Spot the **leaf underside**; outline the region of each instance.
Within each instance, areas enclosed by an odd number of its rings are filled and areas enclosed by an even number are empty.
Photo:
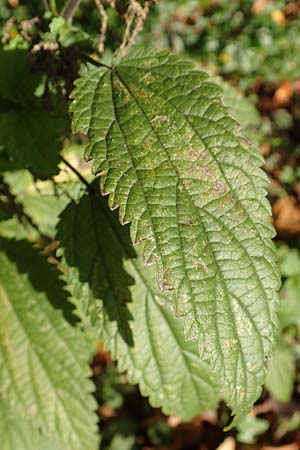
[[[142,394],[149,397],[151,404],[155,407],[161,407],[166,414],[173,414],[187,421],[202,412],[214,408],[218,400],[218,385],[211,373],[208,365],[200,361],[196,340],[184,341],[182,320],[174,317],[170,301],[170,295],[162,294],[158,289],[155,282],[155,274],[152,268],[144,266],[142,257],[133,250],[128,233],[128,227],[121,227],[116,216],[109,211],[106,200],[91,193],[82,197],[78,203],[74,202],[70,203],[61,216],[57,236],[61,243],[62,264],[71,299],[85,329],[92,327],[94,333],[103,343],[105,349],[110,350],[113,358],[117,360],[120,371],[126,371],[129,382],[139,384]]]
[[[73,131],[87,133],[90,142],[86,154],[88,159],[94,159],[94,171],[101,174],[101,192],[109,195],[110,209],[119,208],[120,223],[131,222],[130,233],[133,244],[144,242],[144,260],[146,264],[156,263],[158,283],[162,291],[175,291],[177,316],[185,316],[185,334],[187,338],[198,338],[201,359],[207,361],[220,379],[222,396],[238,416],[245,415],[259,395],[265,372],[264,361],[271,351],[273,331],[276,321],[277,290],[279,282],[272,239],[274,228],[266,221],[271,212],[266,197],[266,177],[259,167],[263,162],[262,158],[237,135],[235,122],[222,104],[220,88],[209,81],[206,74],[195,69],[192,63],[180,59],[165,52],[133,51],[116,63],[112,70],[104,67],[88,69],[77,81],[73,97]]]
[[[61,312],[54,310],[50,303],[50,295],[57,296],[58,291],[53,283],[43,292],[44,284],[40,285],[38,280],[43,279],[41,257],[31,250],[29,245],[19,242],[7,241],[3,239],[1,243],[0,260],[0,385],[0,398],[1,408],[7,409],[0,412],[8,420],[20,420],[20,429],[13,438],[16,439],[14,449],[27,450],[28,436],[32,432],[31,440],[32,448],[51,448],[69,450],[97,450],[98,444],[95,409],[96,404],[91,394],[94,385],[87,379],[90,375],[88,348],[79,331],[73,329],[63,318]],[[6,445],[8,450],[12,438],[8,433]],[[22,439],[18,439],[18,433],[25,438],[22,446]],[[53,446],[45,446],[49,439]],[[34,447],[35,442],[41,444]]]

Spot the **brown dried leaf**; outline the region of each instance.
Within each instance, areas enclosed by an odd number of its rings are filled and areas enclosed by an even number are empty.
[[[295,197],[289,196],[277,200],[273,206],[273,212],[274,224],[277,231],[278,235],[285,237],[290,236],[295,236],[300,235],[300,208],[296,201]]]

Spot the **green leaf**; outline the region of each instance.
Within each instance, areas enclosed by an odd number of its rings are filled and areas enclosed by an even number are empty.
[[[17,413],[2,399],[0,403],[0,426],[1,446],[1,450],[53,450],[54,446],[56,450],[62,450],[62,448],[57,446],[57,443],[51,441],[50,437],[41,434],[39,430],[28,420]]]
[[[223,89],[223,99],[224,105],[230,109],[230,112],[235,120],[237,120],[242,127],[242,131],[247,137],[253,135],[253,130],[257,129],[260,125],[261,121],[260,115],[258,111],[253,102],[250,98],[246,97],[240,90],[226,81],[222,78],[218,76],[213,76],[212,71],[207,72],[212,76],[212,80],[217,84]],[[206,67],[204,65],[199,67],[206,71]]]
[[[155,421],[149,425],[147,432],[147,433],[152,443],[157,447],[162,446],[166,446],[171,444],[173,439],[173,431],[164,419],[159,419]]]
[[[29,52],[21,50],[7,51],[0,50],[0,98],[8,100],[18,103],[25,103],[31,100],[39,81],[39,76],[31,72],[29,57]]]
[[[126,391],[131,391],[131,386],[125,384],[125,379],[124,374],[120,374],[116,366],[112,364],[108,364],[104,371],[101,375],[96,378],[96,392],[98,403],[113,410],[120,410],[124,405],[125,401]]]
[[[160,293],[154,280],[155,274],[151,267],[145,268],[142,259],[131,246],[127,227],[121,227],[116,216],[109,211],[106,201],[92,193],[82,197],[78,204],[72,201],[62,214],[57,238],[60,240],[64,258],[62,266],[65,270],[71,298],[86,329],[92,326],[106,349],[111,350],[112,357],[117,360],[120,371],[126,371],[130,383],[139,383],[142,394],[150,397],[151,404],[156,407],[161,406],[166,414],[174,414],[188,421],[201,412],[215,407],[217,402],[218,387],[207,365],[199,360],[197,344],[195,340],[185,341],[183,333],[183,319],[175,319],[168,296]]]
[[[218,83],[224,91],[224,95],[223,99],[224,103],[230,110],[235,120],[237,120],[241,125],[247,136],[251,136],[251,132],[259,126],[261,122],[261,119],[258,111],[253,103],[240,92],[240,91],[229,84],[222,80]]]
[[[300,415],[299,411],[295,411],[291,416],[280,416],[276,430],[274,433],[274,437],[277,441],[281,440],[284,436],[291,432],[300,430]]]
[[[51,271],[46,272],[45,260],[31,250],[28,244],[20,242],[6,241],[2,239],[0,255],[0,398],[5,399],[16,414],[32,423],[36,429],[55,443],[52,448],[61,448],[65,450],[96,450],[98,446],[95,410],[96,405],[91,393],[93,389],[92,383],[88,380],[90,373],[88,362],[90,352],[79,330],[75,330],[64,320],[60,311],[54,310],[49,301],[62,308],[64,300],[64,295],[59,282],[53,278]],[[32,447],[33,450],[40,450],[40,447]]]
[[[43,235],[54,238],[59,215],[74,195],[76,199],[77,192],[82,188],[82,183],[67,181],[53,184],[52,180],[40,181],[36,182],[30,172],[26,170],[21,171],[7,172],[4,175],[5,182],[9,185],[10,191],[21,205],[25,213],[32,221]]]
[[[245,415],[260,394],[265,373],[264,360],[271,351],[274,326],[276,322],[277,291],[279,284],[274,247],[271,241],[274,232],[267,220],[271,208],[265,198],[267,178],[259,168],[264,160],[237,135],[235,123],[221,103],[221,89],[209,81],[207,75],[195,69],[192,63],[180,59],[165,52],[133,51],[111,69],[103,67],[89,69],[77,82],[73,97],[73,131],[86,133],[90,140],[86,155],[88,159],[94,159],[94,172],[102,174],[101,188],[102,194],[109,194],[109,206],[113,209],[119,207],[120,223],[131,222],[131,238],[134,244],[144,241],[144,260],[146,264],[157,263],[157,276],[161,291],[174,291],[177,298],[176,314],[185,316],[185,333],[187,338],[198,339],[201,359],[209,362],[212,369],[220,378],[223,396],[236,414]]]
[[[116,434],[113,438],[109,446],[108,450],[121,450],[119,449],[126,450],[135,450],[136,448],[136,440],[135,436],[132,435],[126,436],[120,434]]]
[[[284,328],[294,325],[298,325],[300,328],[300,284],[299,275],[294,277],[289,277],[283,284],[282,288],[280,292],[281,296],[281,300],[279,309],[278,313],[280,326]]]
[[[289,402],[292,394],[295,378],[295,362],[293,353],[291,347],[283,342],[280,342],[276,347],[272,358],[268,364],[268,370],[266,380],[266,386],[268,390],[277,401],[284,402]]]
[[[39,235],[38,231],[31,226],[26,220],[21,222],[18,216],[14,215],[13,217],[9,219],[4,221],[0,221],[0,236],[4,238],[11,239],[21,240],[22,239],[26,239],[29,241],[36,241],[39,239]]]
[[[24,108],[16,107],[6,112],[0,112],[0,145],[3,145],[9,156],[11,161],[17,164],[17,167],[30,168],[36,175],[44,177],[49,177],[59,172],[57,166],[59,162],[58,152],[61,148],[60,139],[65,127],[64,122],[60,114],[45,111],[41,106],[36,104],[32,109],[31,106]]]
[[[69,47],[73,45],[87,44],[90,40],[89,35],[82,30],[82,28],[71,25],[67,22],[61,17],[54,17],[51,22],[49,26],[50,31],[43,36],[44,40],[47,41],[59,42],[62,47]]]
[[[299,277],[300,273],[300,254],[298,249],[291,249],[287,246],[282,246],[280,253],[279,253],[281,257],[280,262],[280,271],[283,277],[291,277],[295,276]],[[283,251],[286,250],[285,252]]]
[[[49,177],[58,173],[59,157],[58,153],[61,148],[60,140],[68,125],[68,119],[65,105],[54,96],[48,96],[47,101],[51,103],[52,108],[46,110],[41,99],[35,96],[35,91],[40,77],[30,72],[29,53],[19,50],[15,51],[0,51],[0,147],[4,148],[10,160],[14,164],[14,168],[29,168],[39,177]]]
[[[247,444],[255,444],[258,436],[266,432],[270,425],[266,419],[262,419],[254,416],[248,415],[238,424],[237,429],[238,430],[237,437],[238,441]]]

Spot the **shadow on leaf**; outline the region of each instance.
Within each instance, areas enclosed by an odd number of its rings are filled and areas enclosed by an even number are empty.
[[[116,213],[112,213],[108,208],[106,199],[91,190],[88,194],[84,194],[78,202],[73,201],[69,203],[61,215],[57,235],[67,265],[78,269],[80,283],[87,283],[96,302],[101,302],[110,320],[116,322],[120,334],[128,346],[133,346],[133,338],[129,323],[132,318],[127,306],[131,299],[130,286],[134,284],[134,279],[129,275],[124,267],[124,259],[135,258],[136,254],[131,244],[129,234],[129,227],[123,227],[119,224]]]
[[[48,263],[45,257],[33,248],[31,244],[25,241],[18,241],[1,238],[1,243],[0,248],[4,250],[8,258],[17,265],[18,271],[22,274],[27,274],[30,282],[36,291],[45,293],[49,301],[54,308],[61,310],[65,318],[69,323],[74,324],[77,320],[73,313],[73,306],[68,300],[68,296],[63,282],[59,277],[59,273],[55,266]]]

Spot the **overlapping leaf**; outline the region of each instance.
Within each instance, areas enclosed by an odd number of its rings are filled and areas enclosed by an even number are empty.
[[[255,106],[254,102],[247,98],[236,88],[232,86],[221,78],[213,78],[216,82],[223,90],[223,101],[225,105],[229,108],[232,115],[239,123],[243,127],[241,131],[246,136],[250,138],[251,134],[253,135],[253,130],[257,129],[261,122],[260,114]]]
[[[1,68],[0,75],[0,99],[23,104],[31,101],[39,81],[40,76],[31,72],[29,57],[29,53],[24,50],[17,50],[5,51],[1,48],[0,53],[0,64]]]
[[[63,265],[72,300],[83,325],[86,330],[92,327],[102,341],[105,348],[111,350],[113,358],[117,359],[120,371],[127,371],[129,382],[138,383],[143,394],[150,397],[150,401],[153,406],[162,406],[165,413],[177,415],[187,421],[200,412],[215,407],[218,399],[218,386],[207,365],[200,361],[196,341],[184,341],[182,320],[174,317],[170,303],[170,296],[163,296],[156,287],[155,274],[151,268],[145,268],[141,257],[136,254],[130,243],[127,227],[122,229],[115,215],[110,212],[104,199],[95,197],[94,192],[82,197],[78,204],[72,202],[63,213],[60,220],[58,236],[63,254]]]
[[[289,402],[293,391],[296,367],[295,366],[295,358],[292,350],[290,346],[283,342],[278,342],[274,352],[273,358],[269,361],[266,382],[266,387],[275,399],[280,402]]]
[[[39,76],[30,72],[29,55],[26,51],[17,50],[15,51],[0,51],[0,147],[3,147],[9,159],[13,164],[13,169],[22,168],[30,168],[36,176],[49,177],[58,173],[59,151],[61,147],[60,140],[68,125],[68,120],[65,105],[54,96],[50,102],[55,103],[56,109],[52,107],[47,111],[44,107],[42,100],[35,96],[35,89],[41,80]]]
[[[73,196],[76,198],[77,193],[82,187],[83,184],[69,180],[59,183],[54,183],[49,180],[35,182],[34,178],[30,172],[26,170],[20,171],[6,172],[3,177],[5,182],[9,188],[10,192],[15,196],[17,202],[21,204],[24,212],[36,226],[41,234],[50,238],[54,238],[59,215]]]
[[[208,361],[220,378],[223,396],[236,413],[243,415],[250,407],[259,394],[265,371],[264,362],[271,349],[276,306],[277,272],[271,240],[273,230],[266,220],[271,211],[265,197],[266,177],[260,169],[262,158],[236,135],[236,125],[221,102],[221,89],[209,81],[207,75],[195,69],[192,63],[181,60],[164,52],[143,52],[135,51],[125,57],[111,69],[104,67],[90,69],[78,80],[73,96],[73,131],[86,133],[90,140],[86,156],[94,161],[94,171],[102,174],[101,192],[109,195],[110,208],[120,207],[119,214],[122,223],[131,222],[131,238],[134,243],[144,242],[144,259],[146,264],[156,262],[159,285],[163,291],[173,290],[177,297],[177,315],[186,315],[185,331],[188,338],[198,338],[201,358]]]
[[[54,175],[59,172],[57,166],[59,162],[58,152],[61,146],[59,140],[64,130],[64,125],[60,116],[53,113],[46,112],[40,105],[35,104],[22,109],[17,105],[12,109],[6,112],[0,112],[0,143],[8,153],[10,159],[14,164],[14,168],[30,168],[36,175],[44,177]]]
[[[0,402],[5,401],[12,414],[20,418],[19,428],[15,432],[14,440],[17,450],[27,450],[30,428],[34,427],[31,440],[31,449],[43,448],[41,444],[50,440],[53,444],[51,448],[69,450],[96,450],[98,446],[96,419],[94,412],[96,406],[91,394],[93,387],[88,379],[90,372],[88,361],[90,355],[84,340],[78,330],[73,329],[63,318],[60,312],[53,309],[50,302],[61,308],[63,307],[63,296],[59,287],[52,276],[51,270],[45,274],[43,260],[31,250],[29,244],[2,240],[0,256]],[[0,412],[9,420],[8,411]],[[33,447],[39,441],[40,446]],[[16,438],[20,431],[20,439]]]

